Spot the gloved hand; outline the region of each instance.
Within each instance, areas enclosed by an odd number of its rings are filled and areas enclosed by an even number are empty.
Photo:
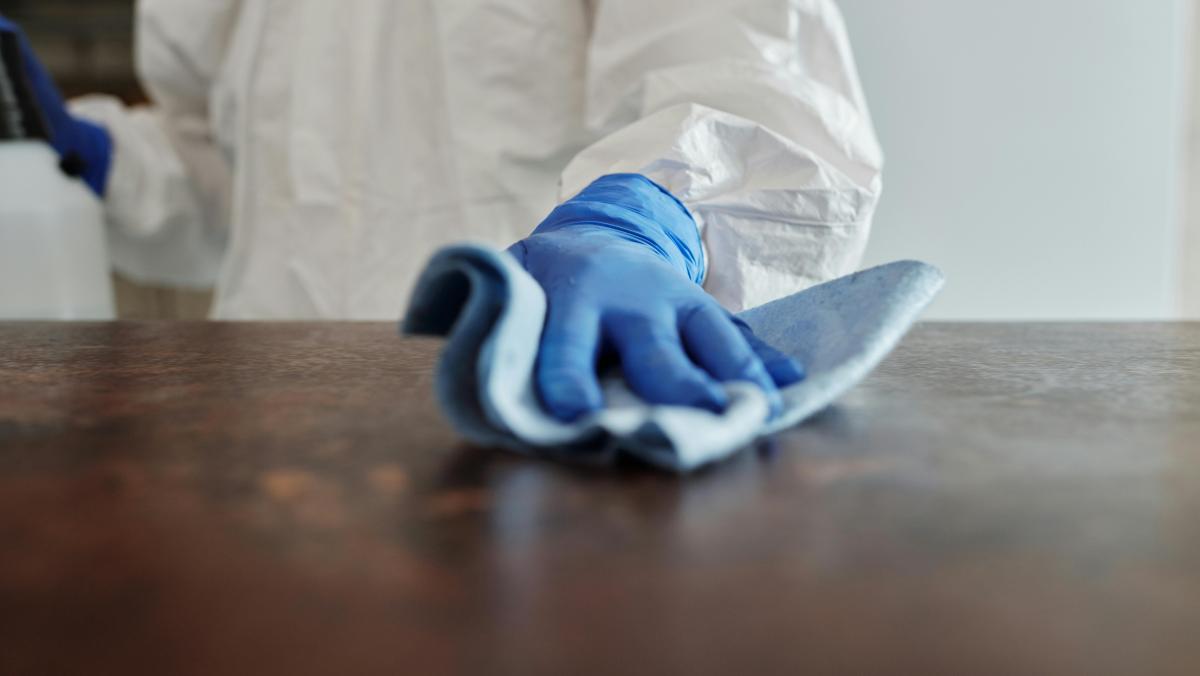
[[[34,99],[44,121],[49,141],[61,158],[63,170],[71,175],[80,177],[98,196],[103,196],[112,159],[112,139],[107,130],[97,124],[72,116],[68,111],[61,96],[46,70],[33,53],[26,39],[18,27],[0,14],[0,41],[7,78],[18,79],[17,85],[27,89]]]
[[[767,393],[774,413],[782,406],[777,387],[790,385],[804,378],[802,366],[755,337],[747,326],[725,310],[701,288],[705,265],[699,232],[689,212],[673,195],[642,175],[616,174],[602,177],[557,209],[528,237],[508,249],[545,290],[549,307],[534,378],[544,404],[554,416],[568,422],[604,406],[597,374],[597,360],[602,351],[615,351],[629,386],[647,402],[722,410],[729,402],[719,382],[750,381]]]

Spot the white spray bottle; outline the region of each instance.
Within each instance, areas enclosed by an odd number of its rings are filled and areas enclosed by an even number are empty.
[[[116,316],[102,205],[82,181],[69,177],[62,171],[56,151],[48,144],[45,125],[22,75],[19,51],[14,43],[3,44],[5,36],[0,33],[0,320],[109,320]]]

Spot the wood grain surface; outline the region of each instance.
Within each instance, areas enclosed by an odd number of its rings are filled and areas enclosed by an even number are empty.
[[[573,674],[1149,674],[1200,674],[1200,325],[922,324],[867,382],[812,422],[709,470],[681,479],[629,464],[602,472],[554,465],[464,446],[439,416],[430,385],[437,342],[400,339],[389,324],[0,324],[0,674]]]

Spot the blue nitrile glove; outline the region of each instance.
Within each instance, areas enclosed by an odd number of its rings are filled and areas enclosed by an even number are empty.
[[[14,71],[10,75],[21,78],[35,100],[47,129],[48,139],[61,158],[63,170],[71,175],[80,177],[98,196],[103,197],[112,160],[112,139],[107,130],[96,124],[73,116],[69,113],[59,92],[46,70],[36,57],[18,26],[0,15],[0,43],[4,48],[3,58],[6,66]],[[20,62],[11,65],[10,59]]]
[[[747,381],[757,384],[768,396],[775,412],[781,405],[778,388],[804,379],[801,365],[762,342],[700,287],[706,267],[698,229],[688,210],[670,193],[642,175],[616,174],[602,177],[557,209],[528,237],[508,249],[544,289],[549,305],[536,371],[536,383],[544,404],[555,417],[569,421],[603,407],[602,394],[596,370],[599,353],[610,350],[619,357],[626,380],[637,394],[650,403],[694,406],[719,412],[728,402],[718,382]]]

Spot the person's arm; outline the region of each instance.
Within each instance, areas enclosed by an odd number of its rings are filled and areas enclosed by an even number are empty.
[[[567,199],[604,174],[632,172],[646,175],[684,202],[703,232],[708,251],[706,289],[731,311],[742,310],[853,271],[859,265],[881,189],[882,156],[858,79],[842,17],[832,0],[594,0],[588,66],[587,124],[605,137],[579,154],[563,173],[562,196]]]
[[[217,73],[224,61],[241,2],[237,0],[141,0],[137,7],[136,58],[138,73],[153,103],[149,106],[127,107],[112,97],[92,96],[71,102],[71,113],[105,127],[113,141],[112,163],[103,197],[112,231],[110,252],[117,268],[138,281],[197,287],[209,286],[215,281],[228,231],[232,177],[229,159],[219,150],[209,116],[209,95]]]
[[[561,419],[575,419],[604,405],[595,370],[599,354],[614,352],[633,390],[649,402],[720,410],[726,402],[720,383],[743,380],[758,385],[776,411],[782,403],[777,390],[804,378],[803,366],[770,348],[730,313],[852,271],[861,258],[879,191],[882,159],[856,76],[840,14],[826,0],[593,0],[588,58],[587,123],[603,139],[581,152],[564,171],[561,192],[565,200],[530,236],[509,249],[547,292],[548,310],[536,373],[537,388],[548,409]]]

